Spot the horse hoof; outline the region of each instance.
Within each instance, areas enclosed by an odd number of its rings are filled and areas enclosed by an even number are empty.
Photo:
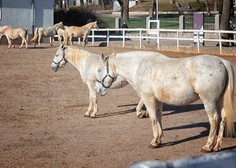
[[[202,153],[211,153],[213,151],[209,151],[203,148],[199,151]]]
[[[84,114],[84,117],[90,117],[90,115],[86,114]]]
[[[149,116],[147,112],[142,112],[138,114],[137,117],[139,119],[146,118],[150,117]]]
[[[158,143],[154,145],[152,144],[149,145],[149,148],[154,149],[160,147],[160,144]]]
[[[213,147],[213,152],[218,152],[222,149],[219,147],[215,147],[214,149]]]
[[[143,115],[143,113],[141,113],[137,115],[137,118],[140,119],[144,118]]]

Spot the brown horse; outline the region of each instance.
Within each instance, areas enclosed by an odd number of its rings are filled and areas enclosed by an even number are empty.
[[[40,27],[35,29],[34,36],[34,37],[30,40],[34,42],[34,47],[36,46],[36,42],[38,38],[38,44],[40,48],[41,46],[41,45],[40,41],[42,37],[50,37],[50,46],[54,45],[53,44],[54,38],[54,36],[59,28],[63,28],[64,27],[62,22],[60,22],[58,23],[53,25],[47,28]]]
[[[97,25],[97,21],[93,22],[92,22],[85,25],[81,27],[75,26],[69,26],[66,30],[69,37],[70,45],[72,45],[72,38],[75,37],[83,37],[83,46],[85,46],[88,42],[88,36],[90,32],[91,29],[94,28],[99,29],[99,27]]]
[[[24,44],[25,43],[27,49],[28,45],[27,41],[28,39],[28,34],[29,34],[27,29],[23,28],[13,28],[9,26],[6,26],[1,29],[0,30],[0,40],[2,36],[5,35],[8,41],[8,47],[9,49],[12,45],[12,40],[17,39],[20,37],[22,38],[22,42],[19,48],[23,48],[22,47]]]

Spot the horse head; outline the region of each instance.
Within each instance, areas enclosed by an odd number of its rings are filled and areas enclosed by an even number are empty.
[[[53,26],[54,29],[58,30],[59,28],[64,29],[64,27],[63,22],[60,22],[54,25]]]
[[[110,88],[113,83],[116,79],[117,78],[117,74],[115,69],[115,65],[114,65],[112,60],[109,59],[116,57],[115,56],[114,52],[112,56],[109,56],[105,57],[102,53],[102,59],[103,59],[102,63],[98,66],[97,73],[97,80],[95,88],[98,93],[102,95],[102,96],[106,94],[106,89]],[[112,63],[108,62],[111,61],[112,61]]]
[[[66,65],[67,61],[65,57],[65,50],[66,48],[63,43],[58,49],[55,56],[54,57],[54,58],[51,65],[52,70],[56,72],[58,69],[64,67]]]
[[[93,28],[98,30],[99,28],[97,24],[97,21],[93,22],[92,21],[91,30]]]

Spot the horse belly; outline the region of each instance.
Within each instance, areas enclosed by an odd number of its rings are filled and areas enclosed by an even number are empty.
[[[157,99],[159,101],[167,104],[179,106],[188,104],[193,102],[199,99],[199,97],[198,95],[192,88],[188,87],[176,87],[168,88],[162,87],[164,88],[156,88],[154,92],[155,96]]]
[[[13,39],[12,40],[19,38],[19,34],[15,32],[12,31],[12,32],[7,35],[11,38],[9,39]]]
[[[146,67],[142,69],[141,68],[138,70],[137,77],[135,82],[138,86],[138,90],[143,94],[147,96],[154,96],[158,101],[172,105],[185,105],[193,102],[199,99],[198,95],[195,91],[186,75],[185,76],[186,69],[184,68],[184,64],[176,64],[178,65],[170,64],[163,64],[156,66],[152,66]]]

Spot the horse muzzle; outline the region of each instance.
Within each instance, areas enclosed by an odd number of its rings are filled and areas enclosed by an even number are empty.
[[[53,63],[52,62],[51,67],[54,72],[57,72],[58,68],[59,69],[58,65],[57,65]]]

